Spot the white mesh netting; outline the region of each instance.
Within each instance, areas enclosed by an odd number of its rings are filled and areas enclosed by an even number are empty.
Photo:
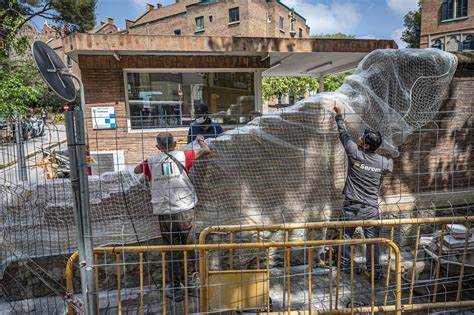
[[[304,100],[284,110],[258,118],[247,125],[231,130],[214,140],[209,141],[213,154],[194,166],[191,174],[199,199],[195,214],[199,227],[225,223],[247,223],[266,224],[280,222],[298,222],[323,220],[337,216],[342,196],[340,192],[344,183],[345,165],[344,153],[338,139],[332,111],[335,102],[341,104],[346,112],[347,124],[354,135],[361,132],[368,126],[380,131],[384,137],[383,152],[397,156],[397,148],[413,130],[421,127],[436,115],[448,90],[457,62],[453,55],[437,50],[376,50],[365,58],[354,73],[336,93],[324,93]],[[4,267],[11,260],[69,253],[77,248],[70,180],[44,180],[39,182],[1,187],[2,206],[0,210],[0,261]],[[89,177],[94,246],[131,243],[157,238],[159,233],[157,216],[152,214],[149,191],[140,179],[128,170]]]

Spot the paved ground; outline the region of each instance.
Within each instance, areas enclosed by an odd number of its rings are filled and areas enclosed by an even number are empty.
[[[24,144],[24,150],[26,155],[31,154],[39,149],[66,139],[65,125],[47,125],[45,132],[43,137],[39,137],[28,140]],[[4,165],[17,160],[17,145],[14,143],[4,143],[0,145],[0,165]]]
[[[28,156],[26,166],[28,178],[30,182],[34,182],[43,177],[41,169],[33,169],[32,167],[42,156],[42,154],[38,154],[41,148],[47,148],[56,144],[56,149],[61,150],[67,149],[66,143],[57,146],[57,144],[66,140],[65,125],[47,125],[44,136],[28,140],[23,144],[25,155]],[[18,165],[17,152],[18,148],[15,143],[6,143],[0,145],[0,186],[4,183],[18,183]]]
[[[23,314],[41,314],[62,313],[67,305],[59,296],[32,300],[19,301],[12,304],[0,303],[0,314],[8,314],[13,313],[13,308]],[[350,305],[352,292],[356,306],[370,306],[371,291],[369,281],[362,275],[356,275],[352,291],[349,277],[345,275],[341,280],[338,290],[338,308],[344,308]],[[307,284],[307,266],[294,266],[291,271],[291,310],[309,310],[309,300]],[[329,291],[329,270],[325,268],[314,268],[313,273],[313,283],[312,287],[311,310],[328,311],[330,298]],[[287,307],[288,297],[283,295],[287,287],[284,281],[284,270],[280,268],[275,268],[271,270],[270,295],[273,302],[273,311],[285,311]],[[163,314],[160,281],[156,280],[159,288],[152,286],[145,287],[144,303],[145,307],[145,314]],[[123,314],[140,314],[139,304],[140,298],[138,288],[132,288],[121,291],[122,309]],[[100,302],[101,314],[117,314],[117,291],[100,292]],[[387,305],[394,305],[394,288],[391,284],[387,292],[384,285],[379,285],[374,289],[375,305],[383,305],[386,291],[387,293]],[[408,312],[405,314],[474,314],[473,309],[458,309],[454,310],[429,310],[417,312]],[[199,312],[198,290],[189,290],[189,314],[195,314]],[[179,315],[184,314],[184,302],[174,303],[167,298],[167,314]],[[421,297],[415,295],[413,303],[428,303],[432,297]],[[438,300],[440,302],[452,300],[450,297],[446,297],[440,294]],[[334,285],[332,299],[334,308],[336,297],[336,289]],[[404,294],[402,303],[407,303],[407,290],[403,290]],[[218,314],[228,314],[224,312]],[[82,297],[77,295],[78,299]]]

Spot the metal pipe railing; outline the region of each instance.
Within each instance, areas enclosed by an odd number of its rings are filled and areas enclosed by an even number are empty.
[[[120,314],[122,310],[120,298],[121,283],[121,274],[120,269],[119,256],[128,253],[136,253],[141,254],[155,252],[160,252],[162,267],[163,313],[165,313],[167,308],[166,299],[166,267],[165,269],[166,254],[179,251],[186,252],[195,251],[206,252],[206,255],[200,257],[201,266],[205,266],[200,272],[202,282],[200,287],[201,291],[201,303],[200,307],[202,312],[207,312],[207,305],[208,300],[206,283],[208,283],[209,271],[209,257],[207,252],[223,250],[264,249],[266,253],[266,265],[265,272],[268,280],[270,275],[269,252],[270,248],[281,248],[287,250],[297,247],[307,248],[330,245],[335,246],[339,245],[376,244],[385,245],[391,248],[395,254],[396,258],[396,263],[395,314],[401,314],[401,259],[400,252],[396,244],[389,240],[381,238],[376,238],[372,239],[332,240],[297,241],[260,243],[220,244],[207,244],[164,246],[138,246],[110,247],[94,248],[94,254],[116,254],[117,267],[118,313]],[[66,278],[68,293],[72,296],[74,292],[73,283],[73,270],[74,262],[78,259],[78,254],[74,253],[70,258],[66,267]],[[266,304],[267,312],[270,313],[270,305],[269,294],[266,295]],[[68,314],[74,314],[74,308],[71,306],[68,310]],[[189,306],[187,299],[185,299],[185,309],[188,310]],[[287,312],[292,312],[290,303],[288,303]],[[183,264],[187,265],[187,255],[184,255],[184,260]],[[142,302],[140,306],[142,312],[144,312],[144,305]],[[266,284],[267,294],[269,291],[269,283]],[[286,272],[290,273],[290,269],[286,269]],[[142,285],[139,290],[143,290]],[[189,288],[185,287],[185,292]]]
[[[456,295],[456,301],[448,302],[440,302],[436,301],[437,292],[439,287],[441,264],[443,263],[442,254],[435,258],[435,273],[433,299],[430,303],[423,303],[413,304],[413,294],[416,266],[420,245],[421,229],[423,224],[432,224],[440,226],[442,236],[446,234],[446,224],[457,223],[467,225],[469,231],[474,220],[474,216],[458,217],[420,218],[360,221],[345,221],[280,224],[261,226],[241,225],[219,226],[206,228],[200,235],[200,244],[172,246],[132,246],[95,248],[94,254],[115,254],[138,253],[140,258],[140,309],[143,314],[145,306],[143,300],[143,254],[151,252],[161,252],[163,296],[165,296],[166,274],[165,262],[167,253],[182,251],[184,255],[185,275],[187,271],[188,253],[192,251],[199,251],[200,285],[200,312],[209,312],[208,302],[209,274],[209,251],[227,251],[234,256],[238,250],[252,249],[265,252],[264,270],[268,280],[270,276],[270,248],[281,248],[284,253],[284,264],[285,282],[282,293],[286,296],[285,306],[287,315],[293,312],[290,299],[291,287],[290,249],[297,247],[308,249],[308,307],[306,311],[299,310],[300,314],[324,314],[328,311],[312,311],[313,280],[312,273],[313,264],[312,259],[315,247],[329,246],[330,259],[330,290],[329,297],[330,303],[329,310],[332,314],[355,313],[365,312],[369,313],[413,311],[426,309],[474,307],[474,301],[461,301],[461,289],[464,278],[465,265],[468,248],[469,232],[467,232],[461,268]],[[365,307],[359,307],[355,305],[346,309],[339,309],[339,284],[341,280],[340,266],[341,262],[341,247],[346,244],[351,246],[351,255],[353,255],[353,245],[366,244],[368,250],[373,251],[376,244],[384,244],[389,247],[386,279],[384,285],[386,290],[382,305],[375,305],[374,269],[370,273],[371,306]],[[394,228],[401,225],[416,225],[416,235],[411,282],[407,288],[408,300],[407,304],[402,305],[401,286],[401,276],[403,269],[401,262],[400,250],[394,241]],[[342,239],[342,228],[358,226],[385,226],[390,227],[390,239],[377,238],[373,239],[358,239],[346,240]],[[234,241],[238,232],[257,232],[257,242],[247,243],[205,244],[208,235],[214,233],[229,233]],[[325,228],[338,228],[340,232],[338,240],[315,240],[315,230]],[[395,258],[395,305],[387,305],[393,254]],[[301,241],[289,241],[289,231],[298,229],[311,229],[311,240]],[[285,231],[285,238],[283,242],[263,242],[261,233],[265,231]],[[76,253],[71,256],[66,269],[68,290],[73,294],[72,272],[74,261],[78,258]],[[187,313],[189,304],[187,288],[189,283],[185,279],[185,308]],[[332,261],[337,259],[337,269],[334,277]],[[333,256],[333,247],[339,247],[337,258]],[[354,264],[351,263],[351,280],[354,281]],[[229,269],[234,270],[240,268],[234,264],[233,259]],[[270,303],[268,294],[266,299],[267,313],[271,313],[268,307]],[[257,271],[260,266],[260,255],[257,255]],[[336,279],[335,293],[333,294],[333,279]],[[72,305],[69,309],[71,315],[74,309]],[[163,308],[167,307],[164,297]],[[269,282],[266,287],[269,293]],[[352,288],[351,292],[352,298],[354,293]],[[374,253],[370,256],[374,259]]]

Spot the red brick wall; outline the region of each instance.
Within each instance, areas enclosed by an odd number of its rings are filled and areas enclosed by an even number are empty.
[[[466,19],[448,22],[441,22],[441,0],[422,0],[422,8],[421,31],[421,48],[427,48],[429,46],[429,36],[434,37],[452,32],[456,32],[464,30],[469,30],[474,31],[474,1],[470,0],[468,2],[468,18]]]
[[[252,15],[252,30],[259,26],[265,26],[267,37],[276,37],[285,38],[292,37],[290,33],[291,25],[289,16],[290,10],[284,6],[273,1],[267,3],[257,0],[251,0],[252,9],[250,10]],[[301,28],[303,32],[302,31],[303,38],[309,38],[309,28],[306,24],[306,22],[302,17],[296,14],[294,16],[296,20],[294,23],[294,29],[296,33],[294,37],[299,38],[299,28]],[[284,32],[280,31],[279,20],[280,22],[280,16],[284,18]],[[271,23],[262,19],[266,19],[267,15],[272,15]],[[259,24],[255,22],[259,20]]]
[[[194,35],[194,25],[192,30],[188,24],[188,19],[185,14],[181,14],[170,18],[139,26],[140,27],[130,28],[129,31],[130,34],[145,35],[153,34],[166,35],[174,35],[174,30],[181,30],[181,35]]]
[[[189,7],[187,13],[187,22],[194,35],[195,25],[195,18],[203,16],[204,18],[204,23],[205,31],[203,32],[197,33],[197,35],[204,35],[209,36],[213,35],[224,36],[261,36],[258,34],[254,34],[254,31],[249,28],[249,9],[248,0],[241,1],[237,0],[225,0],[227,1],[218,2],[202,6],[197,6]],[[235,8],[239,6],[239,14],[240,22],[238,23],[229,24],[229,9]],[[210,22],[210,16],[212,16],[212,22]]]
[[[139,147],[143,145],[146,149],[150,146],[148,143],[148,137],[143,137],[141,133],[136,134],[128,132],[127,118],[123,77],[123,70],[109,70],[111,69],[100,70],[82,69],[82,79],[84,83],[87,107],[87,113],[86,111],[89,146],[90,151],[124,151],[125,161],[131,161],[135,162],[141,160],[143,155]],[[93,130],[90,109],[92,107],[113,107],[115,108],[116,122],[117,128],[114,130]]]
[[[274,0],[269,2],[259,0],[227,0],[205,5],[195,6],[188,7],[187,12],[128,29],[131,34],[151,34],[174,35],[174,30],[181,29],[181,35],[232,36],[261,37],[275,37],[290,38],[290,23],[288,15],[291,11]],[[303,29],[303,38],[309,38],[309,29],[306,25],[305,20],[299,16],[295,15],[296,20],[295,24],[296,37],[299,37],[299,28]],[[228,9],[239,7],[240,11],[240,23],[229,24],[229,13]],[[204,16],[204,32],[195,33],[195,17]],[[285,17],[285,32],[280,32],[279,27],[279,16]],[[272,16],[272,22],[268,24],[267,19],[268,14]],[[212,22],[209,20],[212,15]]]
[[[407,141],[400,149],[401,154],[399,158],[395,159],[394,175],[385,177],[382,190],[384,195],[398,195],[408,193],[415,193],[431,191],[446,192],[469,188],[474,174],[472,147],[474,143],[472,127],[474,119],[473,115],[474,97],[474,67],[472,71],[462,74],[458,71],[451,84],[449,99],[444,104],[435,120],[410,136]]]
[[[395,159],[394,175],[384,178],[383,195],[396,195],[429,191],[447,191],[469,187],[473,173],[474,160],[471,152],[474,141],[471,128],[473,120],[472,109],[474,105],[474,64],[461,63],[451,86],[450,95],[435,120],[409,137],[406,143],[400,149],[400,157]],[[86,95],[90,151],[107,151],[124,150],[126,161],[130,163],[139,162],[155,150],[155,140],[156,132],[128,132],[122,65],[147,68],[154,64],[171,64],[162,59],[137,57],[132,60],[123,59],[119,62],[112,57],[81,56],[80,62]],[[90,119],[90,109],[94,106],[114,106],[117,117],[117,130],[93,131]],[[184,139],[187,131],[173,131],[177,139]],[[173,61],[181,64],[182,60]]]
[[[269,68],[269,60],[261,62],[260,57],[234,56],[132,56],[121,56],[120,62],[111,56],[90,56],[80,55],[79,60],[85,92],[87,107],[86,116],[90,151],[124,151],[126,163],[135,163],[142,160],[151,153],[156,151],[155,144],[156,131],[148,132],[133,131],[128,132],[125,90],[123,68],[240,68]],[[91,107],[115,107],[117,129],[113,130],[92,130]],[[177,140],[185,140],[187,135],[187,130],[179,131],[171,129]]]

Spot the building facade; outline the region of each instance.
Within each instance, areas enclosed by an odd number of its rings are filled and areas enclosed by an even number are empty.
[[[73,34],[63,39],[63,45],[67,55],[78,63],[85,89],[88,142],[91,155],[98,161],[93,167],[93,175],[106,170],[113,171],[141,161],[156,150],[156,133],[163,131],[171,131],[179,142],[185,140],[190,125],[196,118],[194,112],[197,104],[204,103],[208,105],[212,120],[222,125],[225,130],[247,123],[251,112],[262,109],[262,76],[299,75],[311,71],[315,74],[339,72],[352,68],[373,49],[396,48],[394,41],[375,40],[299,39],[217,36],[136,35],[132,34]]]
[[[189,127],[196,118],[195,109],[198,104],[207,104],[212,121],[222,125],[225,130],[247,123],[252,111],[263,111],[262,96],[262,76],[291,76],[312,75],[317,76],[353,69],[371,50],[383,48],[397,48],[393,41],[360,40],[312,39],[305,19],[278,0],[177,0],[174,4],[166,6],[147,5],[147,11],[134,21],[126,20],[126,29],[121,31],[101,25],[99,33],[75,34],[62,39],[62,46],[68,57],[78,64],[85,90],[89,152],[98,162],[93,168],[94,174],[109,170],[116,170],[141,161],[149,154],[156,151],[155,141],[156,134],[161,131],[171,131],[178,141],[185,141]]]
[[[126,20],[127,32],[131,34],[144,35],[183,35],[192,36],[196,35],[215,36],[271,37],[282,38],[309,38],[311,29],[306,24],[306,19],[287,6],[279,0],[177,0],[175,4],[164,6],[159,5],[155,6],[148,4],[146,12],[134,21]]]
[[[452,52],[459,51],[474,50],[474,0],[422,0],[422,7],[420,48],[436,48]]]

